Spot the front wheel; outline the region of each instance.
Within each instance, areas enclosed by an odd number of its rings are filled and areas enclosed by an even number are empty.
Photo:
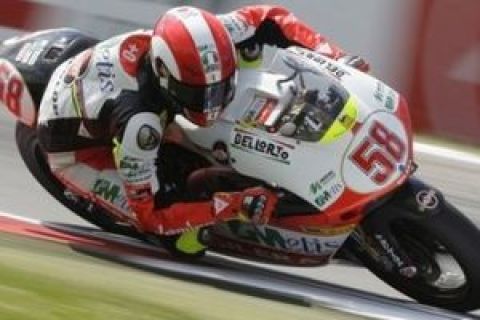
[[[480,257],[479,252],[480,230],[460,212],[443,198],[439,192],[416,180],[412,179],[385,204],[371,212],[349,240],[348,245],[362,263],[379,278],[403,293],[422,303],[458,311],[469,311],[480,307]]]

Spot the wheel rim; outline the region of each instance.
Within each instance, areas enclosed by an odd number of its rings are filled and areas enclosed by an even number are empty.
[[[393,225],[392,232],[399,244],[409,255],[413,262],[417,267],[418,271],[417,275],[411,279],[408,279],[409,284],[414,286],[421,291],[430,293],[434,292],[438,295],[442,295],[454,296],[461,295],[468,290],[468,278],[460,264],[445,244],[444,244],[434,235],[429,232],[425,229],[408,222],[403,221]]]
[[[441,270],[441,274],[439,275],[438,279],[433,282],[432,285],[440,289],[449,290],[459,289],[467,284],[467,279],[461,267],[452,255],[446,254],[436,254],[435,259]]]

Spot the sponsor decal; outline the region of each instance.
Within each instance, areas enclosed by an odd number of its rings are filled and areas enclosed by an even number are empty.
[[[128,37],[120,46],[120,52],[119,50],[120,59],[120,63],[126,73],[131,76],[136,77],[139,66],[139,62],[141,59],[150,48],[150,36],[144,33],[140,33]]]
[[[430,189],[431,190],[423,190],[417,193],[416,196],[416,200],[420,211],[431,210],[436,209],[438,206],[440,202],[438,197],[435,191]]]
[[[49,41],[47,40],[37,40],[37,41],[25,43],[19,51],[15,58],[15,61],[24,64],[32,66],[35,64],[40,56],[44,51]]]
[[[216,249],[220,249],[221,251],[234,252],[247,256],[252,256],[258,258],[265,259],[271,262],[272,260],[280,263],[287,264],[316,266],[328,263],[329,257],[331,255],[324,255],[308,256],[296,253],[286,252],[280,252],[273,248],[268,248],[255,244],[241,242],[216,235],[215,239],[213,242]]]
[[[52,98],[52,108],[55,115],[58,116],[60,115],[59,108],[59,91],[63,88],[63,84],[66,83],[68,84],[66,75],[69,71],[70,67],[67,69],[63,69],[55,80],[52,78],[51,82],[54,83],[52,95],[51,100]],[[76,79],[72,76],[70,80],[69,78],[70,83],[74,81]],[[70,65],[72,62],[72,60],[70,60]]]
[[[121,159],[119,168],[121,169],[138,170],[140,167],[140,161],[137,159],[129,157],[124,157],[126,158]]]
[[[160,140],[161,140],[159,132],[157,130],[150,126],[145,124],[139,130],[137,136],[137,143],[138,145],[142,150],[151,151],[157,148],[160,144]]]
[[[132,183],[136,183],[146,181],[152,178],[153,172],[152,168],[155,165],[150,161],[146,161],[129,157],[125,157],[120,160],[119,164],[119,168],[122,175],[128,182]]]
[[[344,190],[344,184],[337,180],[337,175],[334,171],[330,171],[318,180],[310,184],[310,192],[314,197],[314,201],[317,206],[321,208],[326,206],[334,202]]]
[[[349,72],[336,65],[331,62],[326,60],[323,56],[317,53],[307,50],[300,48],[297,47],[293,48],[294,52],[304,57],[318,65],[322,69],[326,70],[335,77],[340,80],[345,76],[350,74]]]
[[[140,52],[140,50],[136,43],[127,43],[121,52],[121,57],[126,61],[130,63],[134,63],[138,60],[138,56]]]
[[[125,211],[129,211],[128,203],[126,198],[122,191],[120,186],[113,183],[113,182],[103,179],[98,179],[95,183],[93,187],[92,192],[107,201],[113,204],[117,207],[122,209]]]
[[[311,184],[310,187],[311,193],[315,194],[318,193],[319,190],[323,189],[324,186],[329,183],[337,177],[335,176],[337,176],[335,172],[331,170],[320,179],[317,181]]]
[[[385,109],[392,111],[395,109],[395,105],[396,95],[395,91],[392,90],[394,89],[389,88],[382,83],[378,81],[376,89],[374,93],[374,97],[377,101],[383,105]]]
[[[58,103],[59,95],[58,90],[57,88],[53,91],[52,96],[52,105],[53,111],[56,116],[59,116],[59,107]],[[60,82],[57,80],[56,84],[55,82],[55,86],[56,88],[58,86]]]
[[[271,116],[273,111],[277,104],[277,100],[272,99],[264,97],[256,97],[255,99],[243,117],[242,122],[248,125],[255,126],[259,124],[264,125]]]
[[[232,14],[228,14],[220,15],[218,16],[227,30],[230,34],[233,40],[236,42],[235,40],[240,40],[245,34],[249,29],[249,26],[245,20],[240,16],[234,13],[230,13]]]
[[[197,49],[200,53],[201,60],[205,73],[209,74],[211,77],[210,73],[212,73],[220,71],[221,67],[220,66],[220,59],[217,52],[215,47],[211,45],[203,45],[198,47],[197,48]],[[221,79],[212,78],[211,81],[218,81]]]
[[[97,72],[97,76],[99,80],[100,86],[100,90],[103,92],[113,92],[115,88],[114,83],[115,74],[113,68],[114,70],[114,65],[112,61],[111,62],[111,57],[109,49],[103,49],[99,56],[99,61],[95,63],[95,67]]]
[[[233,235],[237,238],[260,245],[275,248],[284,251],[309,255],[330,255],[337,251],[341,246],[348,235],[336,237],[327,237],[323,238],[271,227],[267,226],[265,227],[255,226],[237,221],[228,222],[228,228],[227,232]]]
[[[294,149],[294,147],[287,144],[268,139],[268,138],[261,137],[253,133],[237,129],[236,128],[231,146],[237,149],[247,152],[258,154],[266,158],[286,164],[290,164],[290,150]]]
[[[380,234],[375,234],[375,238],[379,243],[387,255],[390,261],[394,263],[394,264],[397,268],[401,268],[405,266],[406,265],[405,263],[396,252],[394,248],[384,236]]]

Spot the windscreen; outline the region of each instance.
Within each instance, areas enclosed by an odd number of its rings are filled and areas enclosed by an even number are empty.
[[[280,128],[288,128],[281,133],[303,141],[320,141],[335,122],[346,105],[348,100],[348,93],[342,88],[333,83],[324,90],[316,89],[307,89],[296,98],[289,109],[281,118],[277,126]]]

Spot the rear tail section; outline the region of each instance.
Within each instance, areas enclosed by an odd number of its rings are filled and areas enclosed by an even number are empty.
[[[19,121],[30,127],[35,127],[38,109],[45,89],[54,70],[63,62],[82,51],[95,45],[99,41],[74,29],[64,28],[47,30],[32,33],[6,40],[0,46],[0,103],[8,109],[11,114]]]
[[[26,125],[31,127],[35,127],[36,123],[38,106],[36,106],[29,90],[23,77],[14,65],[4,58],[0,58],[0,104],[5,107],[14,116],[17,121],[20,121]]]

